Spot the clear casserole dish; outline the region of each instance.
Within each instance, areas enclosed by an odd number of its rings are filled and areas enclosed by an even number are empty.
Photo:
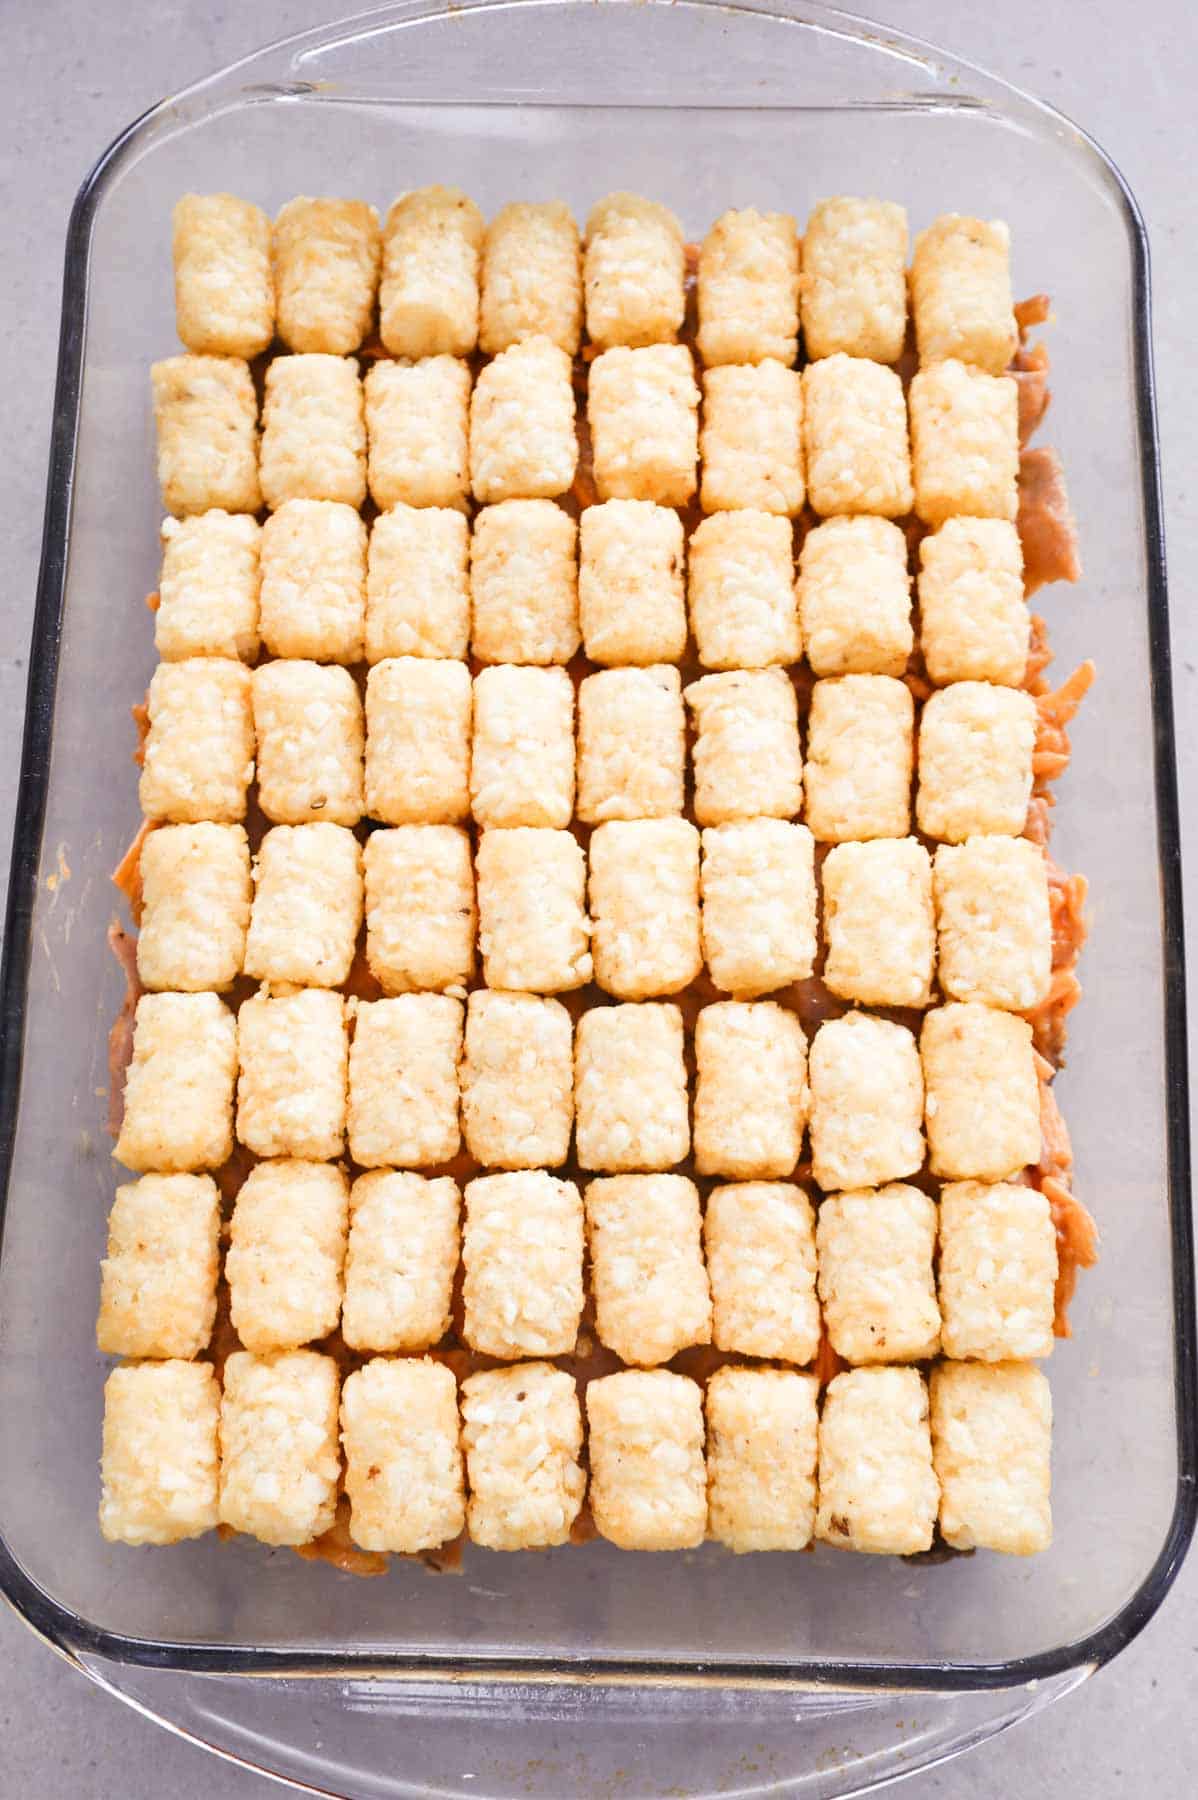
[[[393,6],[266,50],[152,110],[109,149],[80,191],[68,236],[61,355],[3,980],[3,1155],[8,1174],[0,1300],[0,1583],[32,1625],[97,1680],[171,1725],[244,1762],[337,1794],[669,1792],[853,1792],[951,1753],[1052,1699],[1120,1650],[1158,1606],[1189,1543],[1198,1459],[1178,833],[1144,228],[1116,169],[1082,134],[1049,109],[930,49],[813,5],[470,0]],[[953,205],[1012,221],[1017,292],[1050,291],[1060,324],[1052,340],[1057,403],[1042,436],[1064,455],[1088,571],[1084,588],[1043,595],[1060,670],[1092,655],[1100,678],[1074,729],[1075,763],[1060,796],[1053,853],[1091,877],[1095,913],[1061,1101],[1074,1127],[1078,1189],[1099,1220],[1105,1254],[1074,1300],[1075,1343],[1054,1356],[1056,1545],[1031,1563],[981,1555],[940,1564],[839,1557],[620,1556],[601,1544],[513,1558],[468,1549],[461,1579],[437,1578],[407,1561],[369,1583],[247,1543],[206,1539],[162,1555],[104,1545],[95,1524],[102,1363],[93,1345],[97,1272],[114,1177],[104,1125],[108,1029],[122,986],[102,943],[117,900],[107,878],[138,823],[127,714],[154,666],[142,597],[156,583],[158,525],[147,367],[174,346],[168,219],[180,191],[234,189],[273,211],[294,193],[340,192],[384,203],[403,186],[459,182],[489,214],[510,197],[562,195],[580,215],[600,192],[627,186],[663,198],[693,231],[733,203],[804,212],[829,192],[881,193],[906,203],[914,228]]]

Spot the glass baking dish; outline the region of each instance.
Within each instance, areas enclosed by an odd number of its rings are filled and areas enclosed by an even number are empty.
[[[848,1793],[949,1754],[1053,1698],[1118,1651],[1158,1607],[1187,1547],[1195,1512],[1195,1352],[1178,833],[1145,235],[1133,201],[1109,159],[1064,118],[976,70],[882,28],[797,0],[648,0],[435,0],[389,7],[268,49],[155,108],[114,143],[80,190],[68,236],[59,375],[3,977],[3,1154],[8,1176],[0,1303],[0,1580],[31,1625],[114,1692],[224,1753],[336,1794],[665,1792]],[[1089,574],[1082,588],[1043,594],[1061,672],[1089,654],[1100,678],[1074,729],[1075,768],[1062,785],[1054,854],[1091,876],[1094,920],[1061,1095],[1075,1134],[1078,1187],[1100,1222],[1105,1253],[1074,1301],[1075,1340],[1054,1355],[1056,1546],[1032,1562],[982,1555],[937,1564],[836,1556],[624,1556],[601,1544],[509,1558],[470,1549],[456,1580],[402,1561],[376,1582],[216,1537],[158,1554],[104,1545],[95,1524],[102,1363],[92,1342],[97,1276],[114,1176],[104,1128],[107,1032],[122,990],[103,938],[117,900],[107,878],[138,822],[128,706],[142,696],[154,659],[143,595],[156,583],[158,522],[146,367],[174,347],[168,214],[180,191],[234,189],[272,211],[294,193],[347,193],[385,205],[404,186],[458,182],[490,213],[510,197],[563,195],[581,217],[599,193],[626,186],[663,198],[696,234],[726,206],[751,203],[798,214],[829,192],[880,193],[906,202],[914,229],[952,207],[1013,221],[1017,292],[1050,291],[1061,323],[1051,339],[1057,404],[1042,435],[1064,454]]]

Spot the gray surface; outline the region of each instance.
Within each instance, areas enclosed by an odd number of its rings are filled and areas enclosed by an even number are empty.
[[[8,103],[0,130],[0,191],[5,197],[7,252],[0,298],[0,391],[5,395],[7,469],[0,496],[5,571],[0,658],[0,867],[6,869],[49,432],[63,235],[73,194],[90,163],[115,132],[161,95],[274,37],[318,23],[336,8],[330,0],[261,0],[252,8],[136,0],[43,0],[36,11],[7,0]],[[1187,470],[1198,449],[1191,395],[1194,374],[1193,291],[1198,272],[1189,145],[1198,48],[1185,0],[1165,0],[1145,10],[1148,31],[1128,33],[1128,8],[1117,0],[1063,0],[1054,8],[1013,0],[1001,9],[960,8],[947,0],[872,0],[875,17],[941,43],[1057,104],[1092,133],[1118,159],[1147,217],[1155,257],[1157,359],[1174,613],[1175,676],[1181,743],[1183,817],[1198,801],[1198,621],[1190,604],[1190,577],[1198,562],[1198,520]],[[1124,1791],[1132,1774],[1135,1791],[1182,1794],[1198,1779],[1192,1696],[1198,1671],[1198,1556],[1185,1568],[1163,1610],[1121,1660],[1047,1713],[943,1771],[915,1778],[903,1791],[912,1796],[986,1797],[1041,1788],[1102,1800]],[[170,1737],[93,1690],[0,1609],[0,1796],[60,1800],[120,1793],[129,1800],[200,1800],[279,1791],[272,1784],[243,1774]],[[1195,876],[1191,868],[1188,891],[1192,919]]]

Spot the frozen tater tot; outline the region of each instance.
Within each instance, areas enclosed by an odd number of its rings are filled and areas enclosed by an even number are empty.
[[[257,740],[258,801],[264,815],[274,823],[298,824],[315,820],[354,826],[363,814],[363,770],[364,726],[361,694],[348,670],[307,661],[278,661],[259,666],[253,673],[253,717]]]
[[[829,519],[806,534],[799,557],[798,604],[802,634],[808,662],[817,676],[871,673],[902,677],[914,643],[906,540],[900,528],[891,521],[870,516],[846,516]]]
[[[805,496],[802,444],[802,387],[799,372],[770,359],[755,365],[730,365],[708,370],[703,377],[703,420],[700,436],[702,509],[707,513],[749,507],[791,518],[801,510]]]
[[[136,954],[139,980],[146,989],[190,992],[227,990],[242,970],[251,897],[249,848],[243,826],[201,823],[165,826],[148,834],[142,843],[139,857],[142,903]]]
[[[342,1391],[341,1426],[346,1462],[345,1487],[350,1503],[350,1537],[362,1549],[413,1554],[434,1548],[460,1535],[465,1521],[465,1500],[455,1375],[451,1369],[430,1358],[374,1358],[347,1378]]]
[[[933,874],[939,948],[939,984],[947,997],[978,1002],[1027,1013],[1049,996],[1052,975],[1053,933],[1045,855],[1040,846],[1020,837],[982,836],[936,849]]]
[[[827,988],[844,998],[871,1006],[920,1007],[929,1003],[935,954],[931,861],[925,848],[913,837],[837,844],[828,852],[821,869],[824,930],[827,954],[822,975]]]
[[[907,294],[906,282],[907,220],[903,206],[881,200],[839,196],[820,201],[810,213],[804,237],[801,294],[803,336],[807,356],[812,362],[841,352],[880,363],[895,363],[902,353],[906,330]]]
[[[376,361],[364,380],[365,415],[369,447],[368,475],[371,496],[380,510],[399,505],[463,508],[468,490],[468,427],[471,378],[469,365],[456,357],[441,355],[414,362]]]
[[[275,295],[270,256],[271,222],[258,207],[229,193],[188,194],[176,201],[173,214],[173,252],[177,333],[189,351],[251,359],[267,348],[274,335]]]
[[[685,723],[680,674],[675,667],[667,666],[606,669],[583,679],[578,690],[578,818],[593,825],[614,819],[663,818],[682,813],[684,799]]]
[[[263,526],[261,546],[260,632],[264,647],[274,657],[352,664],[363,660],[367,534],[365,525],[353,507],[336,501],[296,499],[284,501]]]
[[[702,1258],[699,1192],[689,1178],[671,1174],[617,1175],[592,1181],[586,1189],[586,1215],[591,1284],[596,1306],[596,1329],[599,1340],[628,1364],[646,1366],[667,1362],[681,1349],[710,1341],[712,1311],[707,1272]]]
[[[516,1169],[559,1166],[567,1159],[573,1122],[573,1024],[567,1008],[556,1000],[533,995],[479,989],[468,995],[461,1087],[463,1133],[469,1153],[485,1168]]]
[[[675,510],[642,500],[612,500],[586,508],[580,517],[578,592],[581,630],[588,659],[605,665],[646,665],[680,661],[686,647],[687,623],[684,593],[684,534],[681,520]]]
[[[444,825],[408,825],[372,831],[364,846],[366,951],[369,968],[387,995],[412,990],[462,987],[472,978],[475,966],[474,942],[477,924],[471,842],[463,828]]]
[[[709,1535],[735,1552],[803,1549],[812,1539],[816,1508],[816,1475],[819,1385],[815,1376],[784,1370],[722,1366],[707,1383],[706,1398]]]
[[[697,488],[699,391],[695,381],[691,353],[683,344],[656,344],[641,349],[619,348],[603,352],[590,366],[587,406],[592,442],[594,479],[601,501],[617,498],[636,499],[680,507],[690,502]]]
[[[343,1170],[334,1164],[284,1159],[257,1163],[238,1191],[230,1227],[230,1246],[225,1259],[225,1275],[229,1285],[231,1320],[244,1349],[256,1351],[293,1348],[326,1336],[336,1328],[340,1315],[348,1213],[348,1182]]]
[[[140,807],[146,816],[179,823],[236,822],[245,817],[247,789],[254,772],[255,730],[251,707],[251,674],[241,661],[205,657],[158,665],[147,692],[148,727],[139,786]]]
[[[395,201],[385,220],[380,295],[380,336],[391,355],[417,358],[446,353],[463,358],[475,349],[478,337],[479,271],[485,224],[479,208],[458,188],[433,186],[409,191]]]
[[[1009,230],[1005,223],[946,213],[916,237],[911,272],[911,294],[917,347],[921,366],[954,357],[994,376],[1004,373],[1020,342],[1012,304]]]
[[[977,1003],[950,1003],[931,1011],[923,1021],[920,1048],[926,1092],[926,1120],[932,1173],[953,1179],[1001,1180],[1039,1161],[1041,1143],[1040,1102],[1031,1027],[1024,1019]]]
[[[454,823],[468,816],[472,686],[468,667],[461,661],[403,657],[380,662],[370,669],[366,686],[365,809],[370,816],[390,824]]]
[[[789,520],[756,509],[717,513],[703,520],[691,536],[689,548],[689,598],[691,622],[700,662],[709,669],[759,668],[798,661],[802,650],[795,590],[791,525]]]
[[[820,1295],[828,1338],[839,1357],[852,1364],[923,1362],[938,1353],[941,1320],[933,1268],[937,1231],[937,1212],[934,1202],[917,1188],[897,1183],[881,1188],[838,1193],[825,1198],[820,1207],[817,1228]]]
[[[462,1256],[464,1270],[462,1335],[469,1346],[479,1353],[506,1359],[573,1352],[584,1302],[583,1277],[584,1230],[582,1201],[575,1184],[536,1169],[482,1176],[466,1184]]]
[[[473,733],[470,782],[472,815],[480,827],[538,826],[560,828],[568,826],[573,813],[575,784],[574,687],[564,668],[493,665],[476,674],[473,687]]]
[[[797,353],[799,314],[800,252],[796,221],[790,214],[760,212],[752,208],[724,212],[710,229],[699,253],[697,276],[699,324],[697,345],[704,364],[755,364],[771,358],[790,366]]]
[[[244,1001],[237,1017],[239,1066],[237,1128],[239,1140],[259,1157],[294,1157],[315,1161],[331,1160],[342,1154],[346,1115],[347,1052],[345,1002],[341,994],[322,990],[305,990],[272,998],[262,993]]]
[[[612,821],[598,826],[591,836],[588,850],[594,979],[605,991],[628,1001],[677,992],[694,979],[701,967],[699,903],[699,832],[682,818]]]
[[[239,1349],[224,1364],[224,1388],[220,1419],[220,1523],[272,1545],[300,1545],[311,1541],[333,1526],[341,1464],[338,1440],[338,1367],[334,1358],[308,1349],[259,1354]]]
[[[233,1150],[232,1110],[239,1023],[224,1002],[214,993],[150,993],[138,999],[134,1019],[132,1056],[125,1079],[122,1125],[113,1154],[116,1160],[133,1171],[181,1172],[219,1168]]]
[[[664,1370],[624,1370],[588,1383],[585,1399],[589,1431],[588,1443],[591,1471],[590,1505],[599,1534],[623,1549],[672,1550],[695,1548],[704,1540],[707,1518],[702,1388],[689,1378]]]
[[[695,1024],[694,1048],[697,1073],[694,1106],[694,1147],[696,1168],[701,1175],[715,1174],[744,1179],[789,1176],[799,1159],[808,1108],[805,1037],[796,1015],[773,1002],[727,1002],[703,1007]]]
[[[157,474],[166,511],[179,516],[221,509],[234,513],[256,513],[261,507],[257,400],[248,364],[238,359],[183,354],[154,363],[150,369],[157,439]]]
[[[569,662],[579,647],[576,553],[577,527],[566,511],[547,500],[509,500],[481,510],[476,517],[471,540],[472,652],[480,662],[543,665]]]
[[[807,365],[803,373],[803,431],[808,499],[814,511],[822,517],[837,514],[875,514],[891,519],[911,511],[913,494],[906,405],[901,379],[886,365],[839,353]]]
[[[207,1174],[144,1175],[140,1180],[118,1187],[108,1223],[107,1254],[101,1265],[101,1296],[95,1341],[101,1353],[134,1358],[193,1358],[208,1346],[214,1324],[219,1266],[220,1202],[215,1183]]]
[[[159,602],[155,618],[155,647],[164,662],[202,656],[227,657],[252,663],[259,648],[258,622],[260,526],[252,516],[215,510],[182,519],[167,518],[162,525],[163,560],[159,581]]]
[[[826,1191],[874,1187],[915,1174],[923,1166],[924,1083],[915,1038],[905,1026],[856,1011],[822,1023],[812,1040],[809,1063],[812,1165],[815,1182]]]
[[[693,715],[697,737],[693,753],[695,818],[702,827],[761,816],[792,818],[802,809],[803,772],[795,690],[785,670],[773,669],[709,674],[685,688],[684,696]]]
[[[586,1477],[579,1461],[583,1432],[577,1388],[573,1375],[543,1362],[528,1362],[474,1373],[462,1385],[462,1432],[470,1490],[466,1526],[473,1542],[491,1550],[535,1549],[567,1543],[585,1491]]]
[[[582,273],[579,231],[567,205],[561,201],[539,202],[514,202],[504,206],[488,226],[483,250],[479,348],[491,356],[531,337],[545,337],[572,357],[578,352],[582,318]]]
[[[666,342],[676,337],[685,313],[685,259],[682,227],[673,213],[660,203],[624,191],[607,195],[593,209],[587,221],[584,273],[587,333],[592,343],[603,349],[614,345],[641,346]]]
[[[399,503],[373,521],[369,540],[365,624],[365,658],[369,664],[404,655],[465,659],[470,633],[470,601],[468,567],[469,528],[462,513],[445,507],[415,507]]]
[[[350,1050],[348,1128],[350,1157],[363,1167],[400,1166],[425,1167],[448,1163],[460,1149],[458,1070],[462,1049],[464,1006],[459,999],[436,993],[411,993],[358,1005],[354,1035]]]
[[[1024,1556],[1048,1549],[1052,1539],[1050,1484],[1052,1405],[1050,1387],[1044,1373],[1029,1363],[1012,1361],[993,1365],[953,1362],[939,1364],[931,1373],[931,1422],[934,1464],[941,1490],[940,1531],[946,1543],[960,1550],[980,1548]]]
[[[470,406],[470,472],[473,497],[483,504],[518,498],[553,498],[567,492],[573,482],[578,456],[571,360],[565,351],[545,337],[526,338],[503,351],[479,371]]]
[[[360,200],[299,196],[286,203],[276,216],[273,233],[273,258],[279,337],[291,351],[344,355],[357,350],[370,329],[379,279],[381,243],[378,215],[372,206]]]
[[[350,1219],[341,1328],[345,1343],[356,1350],[419,1351],[438,1343],[450,1328],[453,1283],[459,1257],[461,1196],[457,1184],[449,1177],[427,1177],[414,1172],[379,1169],[358,1176],[350,1191]]]
[[[813,837],[806,826],[779,819],[756,818],[710,827],[703,831],[701,882],[703,955],[712,980],[718,988],[741,998],[752,998],[809,977],[813,972],[816,949],[816,899]]]
[[[357,509],[366,497],[366,433],[362,384],[355,359],[316,354],[276,356],[266,371],[260,466],[263,498],[272,511],[288,499],[302,498],[342,502]]]
[[[807,822],[817,841],[830,842],[905,837],[910,828],[910,796],[913,762],[914,701],[903,681],[885,675],[847,675],[816,682],[812,691],[805,773]]]
[[[704,1224],[706,1256],[713,1301],[713,1342],[719,1350],[803,1365],[812,1362],[819,1347],[821,1324],[816,1289],[816,1255],[814,1215],[806,1193],[792,1183],[753,1181],[714,1187],[709,1197]]]
[[[927,836],[956,844],[976,835],[995,834],[1017,836],[1024,831],[1032,788],[1037,716],[1034,698],[1024,691],[980,682],[959,682],[934,692],[923,706],[920,717],[916,814],[919,829]]]
[[[1056,1230],[1049,1201],[1040,1190],[1022,1185],[966,1181],[947,1183],[941,1191],[938,1273],[944,1355],[957,1359],[994,1363],[1010,1358],[1042,1358],[1052,1354],[1058,1259]]]
[[[255,863],[255,892],[245,953],[244,972],[258,980],[317,988],[340,987],[348,978],[363,914],[362,851],[349,828],[318,821],[297,826],[276,826],[263,836]]]
[[[954,359],[923,367],[912,379],[909,397],[915,513],[926,523],[935,527],[954,514],[1015,520],[1018,508],[1017,483],[1019,460],[1017,384],[1012,377],[990,375]]]
[[[880,1368],[849,1369],[834,1377],[825,1391],[819,1431],[817,1538],[838,1548],[878,1554],[910,1555],[931,1549],[939,1502],[939,1489],[932,1461],[928,1394],[922,1375],[914,1368]]]
[[[690,1126],[681,1011],[675,1004],[643,1003],[594,1008],[581,1014],[576,1029],[575,1066],[576,1152],[583,1169],[613,1172],[668,1170],[683,1160],[690,1150]]]
[[[929,679],[939,686],[966,680],[982,680],[1020,688],[1026,675],[1030,634],[1030,617],[1024,591],[1022,547],[1016,527],[1009,520],[954,517],[921,539],[919,590],[921,650]]]
[[[482,832],[476,854],[481,955],[487,987],[551,994],[580,987],[592,978],[592,961],[589,945],[589,925],[584,906],[585,860],[583,850],[569,830],[522,827]]]
[[[341,1398],[341,1427],[346,1459],[345,1487],[350,1501],[350,1536],[362,1549],[412,1554],[436,1547],[461,1533],[465,1510],[455,1377],[450,1369],[429,1359],[374,1359],[347,1377]]]
[[[174,1360],[130,1365],[114,1369],[105,1382],[99,1523],[104,1539],[133,1545],[169,1544],[200,1536],[217,1525],[219,1468],[218,1432],[220,1389],[211,1364]]]

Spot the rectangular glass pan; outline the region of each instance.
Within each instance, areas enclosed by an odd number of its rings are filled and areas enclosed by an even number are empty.
[[[394,7],[267,52],[157,108],[120,139],[81,192],[68,241],[60,376],[4,977],[3,1148],[10,1172],[0,1289],[0,1574],[11,1597],[49,1637],[120,1661],[208,1671],[530,1671],[561,1676],[577,1669],[922,1687],[1001,1686],[1104,1660],[1158,1605],[1188,1541],[1194,1509],[1194,1353],[1177,823],[1143,227],[1110,162],[1059,117],[977,73],[808,4],[485,3]],[[97,1271],[115,1176],[104,1129],[107,1032],[122,990],[103,938],[117,901],[107,878],[138,823],[129,706],[141,697],[155,661],[143,595],[157,583],[157,501],[147,365],[174,349],[169,212],[181,191],[233,189],[272,211],[297,192],[359,195],[382,207],[401,189],[435,181],[460,183],[489,214],[510,198],[564,196],[580,219],[601,193],[624,186],[664,199],[696,236],[730,204],[806,212],[828,193],[880,194],[906,203],[914,230],[950,208],[1011,220],[1017,292],[1051,292],[1054,407],[1039,437],[1064,455],[1088,571],[1082,587],[1042,593],[1061,673],[1091,655],[1100,677],[1074,729],[1075,765],[1060,787],[1054,855],[1092,880],[1094,922],[1060,1095],[1076,1141],[1078,1190],[1098,1217],[1105,1253],[1074,1301],[1075,1339],[1054,1354],[1056,1544],[1031,1562],[983,1555],[935,1566],[833,1554],[734,1558],[711,1546],[688,1556],[626,1556],[601,1544],[512,1558],[468,1550],[465,1579],[436,1579],[409,1562],[372,1582],[215,1536],[165,1553],[104,1545],[94,1522],[103,1364],[93,1348]]]

